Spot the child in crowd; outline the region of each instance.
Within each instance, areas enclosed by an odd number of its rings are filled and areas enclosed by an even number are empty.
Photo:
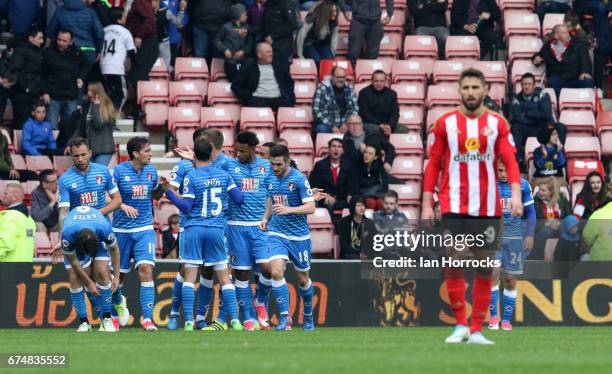
[[[229,81],[232,82],[236,79],[242,63],[246,57],[250,54],[253,48],[252,35],[249,34],[250,28],[247,22],[247,15],[245,6],[241,4],[233,4],[231,8],[232,21],[224,24],[217,34],[214,40],[215,47],[225,55],[224,69]]]
[[[550,177],[554,178],[558,187],[566,185],[563,170],[566,164],[566,158],[563,145],[560,140],[556,127],[552,123],[542,129],[538,135],[537,139],[541,146],[535,149],[533,155],[535,170],[532,181],[532,186],[537,186],[544,179]]]
[[[46,107],[43,101],[38,101],[32,106],[31,117],[26,122],[23,127],[22,140],[22,149],[24,154],[27,155],[37,156],[44,155],[51,157],[55,154],[57,147],[53,132],[53,127],[50,122],[45,120],[46,114]]]

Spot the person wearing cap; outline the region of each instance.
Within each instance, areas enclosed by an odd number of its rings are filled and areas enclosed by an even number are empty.
[[[563,172],[566,162],[566,158],[562,143],[560,140],[556,124],[549,124],[541,129],[537,137],[540,146],[534,150],[533,157],[535,171],[532,180],[532,186],[537,186],[541,180],[552,176],[556,181],[557,186],[565,186],[566,184]]]
[[[238,3],[231,6],[230,10],[231,14],[232,20],[222,25],[213,42],[215,47],[225,56],[224,69],[229,81],[234,82],[243,62],[251,53],[253,49],[253,38],[250,32],[250,28],[247,22],[247,14],[246,7],[242,4]]]

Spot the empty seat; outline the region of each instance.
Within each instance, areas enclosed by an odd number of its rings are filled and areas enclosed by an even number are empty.
[[[194,110],[191,108],[185,108],[173,107],[169,109],[168,123],[168,127],[171,133],[177,128],[189,128],[191,129],[200,127],[200,110]]]
[[[557,97],[554,91],[554,89],[550,88],[544,88],[544,90],[549,96],[551,100],[551,105],[553,110],[553,114],[556,118],[556,114],[558,111],[558,102]]]
[[[324,59],[320,61],[319,72],[319,80],[324,81],[327,77],[331,75],[331,72],[334,66],[339,66],[345,69],[347,74],[347,78],[349,81],[354,79],[354,73],[352,64],[349,60],[337,58],[333,60],[331,59]],[[343,18],[342,16],[338,18]]]
[[[446,41],[445,46],[445,56],[447,60],[456,59],[458,58],[461,59],[469,58],[477,60],[480,58],[480,46],[478,38],[475,36],[449,36]]]
[[[216,127],[235,128],[235,124],[228,110],[224,108],[214,107],[203,107],[201,109],[200,122],[202,127]]]
[[[560,24],[564,24],[564,19],[565,15],[561,13],[562,14],[556,13],[546,13],[543,20],[542,27],[542,35],[543,37],[549,33],[553,31],[552,30],[556,25]]]
[[[593,136],[595,133],[595,118],[593,112],[582,110],[563,110],[558,120],[565,125],[569,136]]]
[[[475,61],[471,67],[481,71],[485,76],[487,83],[500,83],[505,85],[507,82],[507,72],[506,65],[504,61]]]
[[[582,109],[595,110],[595,99],[594,90],[589,88],[576,89],[568,88],[562,88],[559,99],[559,110],[561,111],[572,108],[577,109]]]
[[[336,57],[346,57],[348,53],[348,32],[346,31],[340,31],[338,37],[338,39],[336,51]]]
[[[402,35],[398,33],[386,33],[381,40],[379,50],[379,56],[388,56],[394,59],[398,59],[402,45]]]
[[[401,83],[392,84],[391,88],[396,91],[398,100],[398,104],[403,105],[408,105],[422,107],[424,102],[425,96],[424,84],[417,82],[401,82]]]
[[[434,62],[433,79],[433,84],[439,84],[445,82],[455,85],[458,81],[463,71],[471,66],[472,64],[466,61],[453,61],[439,60]]]
[[[165,63],[165,62],[162,58],[158,58],[152,67],[149,73],[149,78],[152,80],[169,80],[170,74],[168,68]]]
[[[540,35],[540,22],[537,14],[532,14],[512,11],[512,12],[504,12],[504,31],[506,38],[516,35],[525,35],[539,37]]]
[[[344,134],[334,134],[332,133],[328,134],[322,133],[316,134],[315,147],[315,152],[316,156],[324,156],[328,154],[328,143],[331,139],[336,138],[342,140]]]
[[[259,141],[259,145],[269,142],[273,142],[276,137],[275,129],[273,128],[254,128],[249,130],[255,133]]]
[[[294,92],[296,99],[296,104],[304,104],[311,105],[313,97],[315,93],[317,86],[315,82],[309,82],[303,81],[301,82],[295,82],[294,87]]]
[[[46,169],[53,169],[53,164],[48,156],[36,156],[26,155],[26,167],[27,169],[38,173],[39,172]]]
[[[244,130],[256,128],[269,128],[275,129],[275,120],[273,112],[270,108],[262,108],[242,107],[241,112],[241,118],[240,129]]]
[[[356,75],[355,82],[359,83],[362,82],[370,82],[371,80],[372,73],[377,70],[382,70],[389,75],[391,72],[391,62],[385,59],[371,60],[361,59],[357,60],[356,67]]]
[[[389,21],[386,25],[383,25],[384,31],[386,33],[394,33],[403,34],[405,30],[404,31],[406,20],[406,14],[404,10],[400,10],[397,6],[396,2],[394,0],[394,9],[393,14]],[[400,41],[401,43],[401,38]]]
[[[334,236],[333,231],[327,230],[313,230],[310,234],[310,240],[312,244],[312,255],[333,257],[334,251]]]
[[[215,82],[221,81],[227,79],[224,68],[224,60],[221,58],[213,58],[211,62],[210,75],[210,81]]]
[[[430,132],[432,127],[436,122],[444,113],[448,112],[451,108],[444,106],[440,106],[429,109],[427,113],[426,124],[427,132]]]
[[[314,230],[333,230],[334,226],[329,212],[327,208],[316,208],[314,213],[307,216],[307,222],[310,228]]]
[[[395,176],[401,179],[406,180],[411,179],[418,180],[422,180],[423,171],[422,167],[423,165],[423,161],[422,156],[416,155],[398,155],[394,160],[391,171],[390,173]]]
[[[53,247],[52,246],[49,238],[45,232],[35,232],[35,239],[36,257],[47,257],[51,255]]]
[[[408,134],[391,134],[389,139],[391,143],[395,148],[396,154],[401,155],[423,155],[423,143],[421,137],[418,135],[412,134]]]
[[[311,154],[291,154],[291,158],[295,161],[296,164],[298,169],[304,174],[308,176],[312,171],[314,167],[313,155]]]
[[[436,60],[438,57],[438,48],[436,39],[432,36],[411,35],[407,35],[404,40],[404,46],[403,51],[404,59],[408,60],[413,57],[427,57]]]
[[[168,81],[153,80],[151,81],[138,81],[137,86],[138,98],[138,102],[145,114],[145,125],[153,127],[160,127],[165,125],[168,118],[169,94]]]
[[[54,169],[57,171],[58,175],[62,175],[64,172],[73,166],[73,161],[71,156],[59,156],[55,155],[57,156],[53,156],[53,161]]]
[[[565,148],[566,155],[568,159],[575,158],[588,158],[601,159],[601,153],[600,146],[598,138],[592,137],[566,137]]]
[[[612,129],[612,110],[608,111],[603,111],[598,113],[596,120],[596,127],[598,134],[605,131],[611,131]]]
[[[599,134],[599,136],[601,143],[601,151],[604,156],[608,157],[612,156],[612,131],[604,131]]]
[[[540,51],[542,47],[542,40],[536,37],[532,36],[512,36],[508,42],[508,57],[511,64],[517,59],[522,59],[531,60],[532,56]]]
[[[317,69],[314,60],[310,59],[294,59],[291,65],[290,70],[290,74],[295,81],[307,80],[305,81],[317,81],[318,79]]]
[[[233,93],[231,89],[231,83],[227,82],[213,82],[208,84],[208,103],[211,107],[218,103],[240,103],[237,97]]]
[[[535,149],[541,146],[542,145],[538,142],[536,137],[530,137],[526,139],[525,148],[525,157],[528,161],[529,160],[533,158],[533,153]]]
[[[292,155],[297,154],[307,154],[312,155],[314,154],[314,150],[312,138],[309,130],[299,129],[286,129],[280,133],[280,137],[288,142],[288,147]]]
[[[312,127],[313,118],[312,111],[307,110],[303,108],[280,107],[277,114],[277,127],[280,132],[287,128],[292,128],[311,129]]]
[[[415,60],[394,60],[392,66],[392,83],[396,83],[404,81],[411,81],[426,82],[427,76],[424,65],[422,62]]]
[[[26,164],[26,162],[22,155],[18,154],[10,154],[11,159],[13,164],[13,167],[18,170],[25,170],[27,169]]]
[[[13,146],[15,152],[20,153],[21,153],[22,134],[22,130],[13,130],[13,137],[14,141]]]
[[[174,66],[175,70],[174,72],[175,80],[190,79],[197,79],[208,80],[209,77],[208,66],[205,59],[201,58],[187,57],[177,57]]]
[[[181,103],[196,103],[196,105],[201,106],[207,93],[208,87],[208,83],[203,80],[184,80],[180,81],[176,81],[170,82],[169,89],[169,95],[170,103],[175,106],[180,106]]]
[[[398,123],[405,126],[409,130],[413,130],[420,131],[422,127],[423,123],[423,107],[411,106],[408,107],[404,106],[400,106],[400,109]]]
[[[428,87],[427,96],[427,105],[428,109],[438,106],[453,106],[460,105],[461,101],[460,95],[457,87],[453,86],[443,85],[432,85]]]
[[[605,175],[605,172],[602,161],[593,159],[589,160],[585,159],[570,159],[567,164],[568,176],[568,180],[570,185],[578,181],[584,181],[589,173],[593,171],[598,171],[601,175]]]
[[[517,60],[512,64],[511,75],[511,81],[514,86],[514,92],[520,92],[520,81],[522,76],[526,73],[531,73],[535,76],[537,85],[543,80],[545,72],[545,64],[541,64],[540,66],[536,66],[529,60]]]
[[[389,185],[389,190],[397,191],[398,197],[398,205],[402,206],[411,205],[420,205],[421,195],[421,185],[420,181],[412,180],[404,184],[393,184]]]
[[[503,12],[510,9],[517,10],[522,10],[532,12],[535,6],[534,1],[530,0],[500,0],[499,4],[500,8]]]

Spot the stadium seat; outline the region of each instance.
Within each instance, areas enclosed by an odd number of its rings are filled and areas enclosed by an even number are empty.
[[[241,131],[246,130],[250,130],[254,128],[274,129],[276,126],[274,114],[270,108],[264,108],[242,107],[241,112],[241,118],[240,127]]]
[[[357,83],[353,85],[353,88],[356,95],[358,97],[361,90],[365,88],[371,84],[368,82],[363,82],[361,83]]]
[[[446,41],[445,46],[445,56],[446,60],[459,59],[471,59],[478,60],[480,57],[480,44],[478,38],[475,36],[449,36]]]
[[[145,124],[150,127],[160,127],[165,125],[168,118],[169,94],[168,82],[159,80],[153,80],[149,81],[138,81],[137,86],[138,98],[138,102],[145,114]]]
[[[377,70],[383,70],[386,74],[391,74],[391,68],[392,66],[391,61],[385,59],[369,60],[361,59],[357,60],[355,72],[356,74],[355,83],[370,82],[372,73]]]
[[[352,81],[354,78],[354,72],[352,63],[346,59],[337,58],[335,59],[324,59],[320,61],[319,72],[319,79],[322,83],[329,75],[330,77],[333,67],[337,65],[345,69],[347,73],[347,80]],[[342,16],[338,18],[343,18]]]
[[[325,230],[313,230],[310,234],[310,238],[312,245],[312,254],[316,256],[320,256],[333,257],[334,253],[334,235],[333,231]]]
[[[462,72],[466,69],[472,66],[472,63],[465,61],[455,61],[439,60],[434,62],[433,79],[433,84],[439,84],[443,83],[450,84],[456,86]]]
[[[307,176],[311,173],[314,167],[314,162],[312,154],[291,154],[291,157],[296,163],[298,170]]]
[[[204,58],[186,57],[177,57],[175,63],[174,67],[175,71],[174,72],[175,80],[192,79],[208,80],[209,78],[208,66]]]
[[[426,128],[429,133],[431,129],[439,117],[450,110],[451,110],[451,108],[444,106],[439,107],[439,106],[428,110],[427,114],[426,123]]]
[[[253,128],[249,130],[256,134],[257,137],[259,141],[260,146],[261,145],[268,142],[273,142],[276,137],[275,129],[273,128]]]
[[[239,103],[218,103],[213,106],[216,108],[222,108],[226,110],[229,114],[235,124],[237,125],[240,120],[240,117],[242,105]]]
[[[593,111],[595,108],[595,99],[594,90],[589,88],[578,89],[566,88],[562,88],[559,99],[559,110],[562,111],[566,109],[587,109]]]
[[[424,84],[417,82],[404,82],[400,83],[392,84],[391,88],[396,91],[399,105],[408,105],[413,106],[422,107],[424,102],[425,96]]]
[[[595,133],[595,117],[592,111],[578,110],[563,110],[560,115],[559,121],[565,125],[567,130],[567,136],[587,136],[592,137]]]
[[[423,171],[422,167],[423,165],[423,161],[422,156],[416,155],[412,155],[408,156],[404,155],[398,155],[394,160],[391,171],[390,173],[394,176],[403,180],[407,180],[411,179],[416,180],[422,180]]]
[[[399,59],[400,51],[402,47],[402,35],[398,33],[386,33],[381,40],[380,45],[379,56],[381,57],[386,56],[390,57],[394,59]]]
[[[35,232],[35,241],[36,257],[50,257],[53,251],[53,247],[49,238],[45,232]]]
[[[35,156],[27,155],[25,159],[26,159],[26,168],[37,173],[43,170],[48,169],[53,169],[53,165],[50,158],[44,155],[39,156]]]
[[[170,132],[174,132],[174,130],[178,128],[189,129],[195,129],[200,127],[200,110],[194,110],[191,108],[186,108],[172,107],[169,109],[168,124],[168,128]]]
[[[391,144],[395,147],[396,155],[423,155],[423,142],[420,135],[410,134],[391,134],[389,139]]]
[[[290,73],[292,78],[296,81],[318,81],[317,67],[313,59],[294,59],[290,67]]]
[[[559,109],[558,106],[558,102],[557,97],[554,91],[554,89],[550,88],[544,88],[544,91],[547,92],[551,100],[551,105],[553,110],[553,114],[555,117],[556,119],[556,113],[557,113]]]
[[[507,71],[505,61],[475,61],[472,65],[472,67],[481,71],[485,76],[487,82],[492,84],[497,83],[507,85]]]
[[[438,51],[437,40],[432,36],[408,35],[404,38],[404,43],[403,54],[405,61],[414,57],[426,57],[437,61],[438,55]]]
[[[1,131],[2,134],[5,138],[8,145],[8,147],[10,151],[14,151],[14,147],[12,143],[11,137],[7,129],[6,128],[2,128]]]
[[[567,166],[568,181],[570,185],[578,181],[585,181],[588,174],[593,171],[598,171],[602,175],[606,175],[602,161],[593,159],[589,160],[581,159],[572,159],[568,161]]]
[[[420,214],[421,210],[420,206],[414,206],[410,205],[412,206],[403,207],[399,210],[406,216],[408,220],[412,221],[419,220],[420,218]]]
[[[532,14],[521,12],[510,11],[504,13],[504,32],[506,39],[511,36],[522,35],[538,37],[540,36],[540,22],[537,14]]]
[[[317,88],[317,84],[315,82],[305,81],[300,82],[295,82],[294,87],[294,92],[296,99],[296,105],[304,104],[308,105],[312,104],[313,97]]]
[[[404,184],[389,184],[389,190],[392,190],[398,193],[398,206],[416,205],[420,205],[421,199],[421,185],[420,181],[411,180]]]
[[[312,111],[306,110],[302,108],[280,107],[277,114],[277,129],[282,132],[284,129],[291,128],[306,129],[310,130],[312,127],[313,118]]]
[[[279,136],[287,141],[288,145],[291,155],[303,154],[314,155],[314,148],[312,138],[309,130],[299,129],[286,129],[281,132]]]
[[[429,85],[427,93],[427,104],[428,110],[437,106],[455,106],[460,105],[461,101],[459,93],[457,87],[454,87],[446,85]]]
[[[213,58],[211,62],[210,75],[210,81],[212,82],[227,81],[227,77],[225,73],[224,66],[224,60],[221,58]]]
[[[612,131],[604,131],[599,134],[599,138],[601,143],[601,149],[602,155],[608,157],[612,156]]]
[[[168,218],[173,214],[178,214],[180,209],[171,204],[161,204],[159,208],[154,209],[154,223],[160,230],[164,230],[168,228]]]
[[[13,147],[15,152],[17,153],[21,153],[22,134],[22,130],[13,130],[13,141],[14,139]]]
[[[531,60],[532,56],[540,51],[542,46],[542,40],[536,37],[530,36],[512,36],[508,42],[508,57],[511,65],[514,61],[514,60],[521,59]]]
[[[57,156],[53,156],[53,162],[54,168],[60,176],[67,170],[73,166],[73,161],[71,156],[59,156],[55,155]]]
[[[50,232],[49,235],[50,241],[52,246],[54,246],[59,243],[59,232]]]
[[[168,68],[165,63],[165,62],[162,58],[158,58],[152,67],[149,73],[149,78],[152,80],[169,80],[170,76],[170,74]]]
[[[385,34],[392,33],[403,34],[405,30],[406,17],[406,13],[404,10],[400,10],[394,0],[394,9],[392,17],[386,25],[383,25],[383,27]],[[400,41],[401,44],[401,38]]]
[[[601,157],[601,151],[599,142],[598,138],[594,137],[566,137],[565,148],[566,155],[568,159],[577,158],[593,158],[599,160]]]
[[[34,190],[40,185],[40,182],[37,180],[31,180],[26,182],[27,187],[25,191],[28,195],[31,195]]]
[[[338,35],[338,39],[336,51],[336,57],[338,58],[347,57],[348,53],[348,32],[346,31],[340,31]]]
[[[526,11],[533,12],[535,6],[534,1],[530,0],[499,0],[499,6],[502,12],[504,12],[511,9],[516,10],[522,10]]]
[[[542,38],[550,32],[552,32],[553,27],[559,24],[563,24],[565,15],[561,13],[562,14],[556,13],[546,13],[543,20],[542,29]]]
[[[411,106],[408,107],[404,106],[400,106],[399,116],[398,123],[405,126],[409,130],[413,130],[420,131],[423,125],[423,107]]]
[[[531,61],[527,60],[517,60],[512,64],[511,75],[511,81],[514,86],[514,92],[520,92],[520,81],[522,76],[527,72],[531,73],[535,76],[537,85],[541,83],[544,77],[545,73],[545,64],[540,64],[542,65],[536,67]]]
[[[536,137],[528,137],[525,144],[525,159],[530,161],[533,157],[533,153],[536,148],[540,147],[540,143],[538,142]]]
[[[200,122],[202,127],[221,127],[235,129],[235,123],[230,115],[229,111],[224,108],[216,107],[203,107],[201,109]]]
[[[596,121],[596,125],[597,133],[599,134],[603,132],[612,131],[612,110],[608,110],[610,111],[603,111],[598,113],[597,116]]]
[[[334,226],[328,208],[316,208],[314,213],[307,216],[307,222],[309,226],[313,230],[333,230]]]
[[[338,30],[341,32],[348,32],[349,30],[351,21],[346,19],[343,15],[338,12],[337,21],[338,26]]]
[[[315,155],[318,157],[326,156],[328,153],[328,142],[333,138],[337,138],[342,140],[344,134],[335,134],[331,133],[327,134],[323,133],[316,134],[315,147]]]
[[[26,170],[27,168],[25,160],[22,155],[18,154],[10,154],[10,155],[14,168],[18,170]]]
[[[489,93],[490,98],[493,100],[502,108],[504,103],[506,102],[506,86],[505,84],[497,83],[491,83]]]
[[[231,103],[240,104],[239,100],[233,93],[231,89],[231,84],[228,82],[211,82],[208,86],[208,102],[209,106],[214,106],[218,103]]]
[[[392,83],[397,83],[405,81],[409,81],[426,82],[427,78],[427,74],[423,63],[417,60],[394,60],[392,66],[391,73],[392,79]]]
[[[170,103],[174,106],[188,106],[193,108],[202,106],[208,90],[208,85],[207,81],[201,80],[183,80],[181,81],[174,81],[169,83],[169,95]]]

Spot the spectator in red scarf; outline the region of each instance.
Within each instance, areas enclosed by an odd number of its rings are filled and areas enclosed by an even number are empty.
[[[581,192],[577,195],[573,213],[578,219],[588,219],[593,212],[606,204],[607,202],[605,183],[603,176],[598,171],[593,171],[587,175]]]

